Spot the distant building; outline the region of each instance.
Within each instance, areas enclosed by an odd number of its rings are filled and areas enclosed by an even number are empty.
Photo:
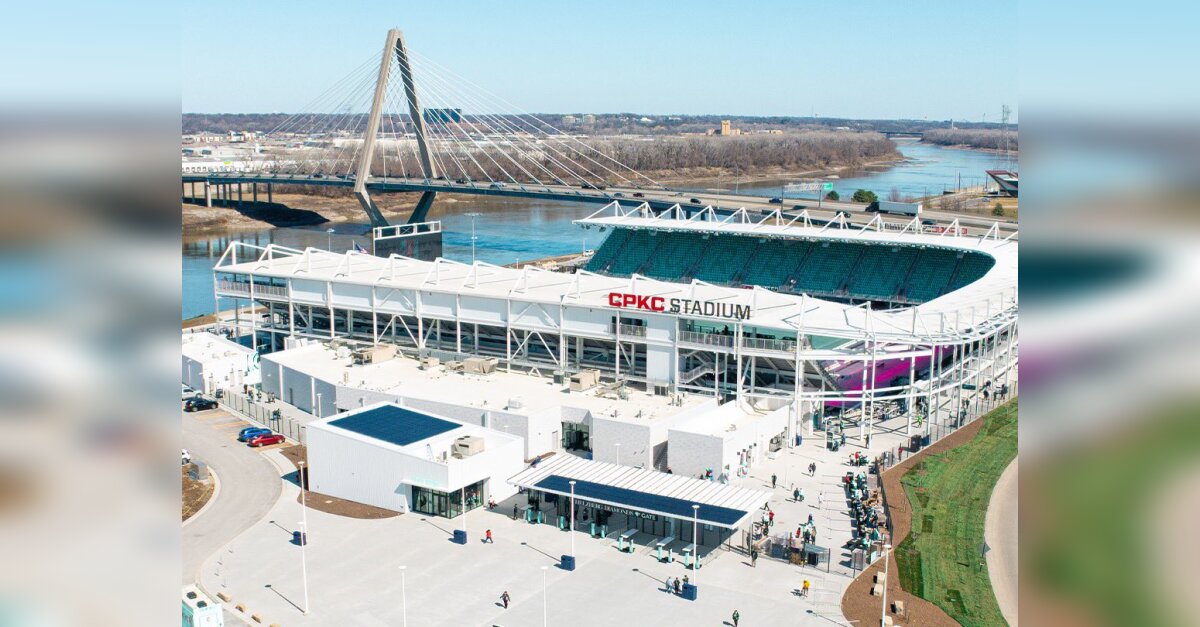
[[[577,120],[576,116],[570,115],[565,115],[561,117],[561,122],[565,125],[572,125],[576,124]]]
[[[593,114],[584,114],[582,117],[582,122],[585,124],[594,124],[596,121],[596,116]]]
[[[708,135],[720,135],[724,136],[737,135],[742,135],[741,130],[732,128],[731,121],[729,120],[722,120],[719,129],[711,129],[705,133]]]

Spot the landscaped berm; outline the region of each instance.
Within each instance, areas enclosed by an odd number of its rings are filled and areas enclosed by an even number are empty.
[[[992,627],[1006,624],[995,598],[981,551],[988,505],[997,480],[1017,454],[1018,402],[1014,399],[884,473],[883,480],[896,544],[888,583],[888,614],[897,625],[940,626],[958,624],[968,627]],[[869,594],[877,574],[883,571],[881,559],[851,584],[842,599],[845,616],[862,624],[878,624],[881,598]],[[904,615],[896,613],[894,600],[903,603]]]
[[[911,533],[897,546],[894,554],[900,581],[903,588],[936,604],[963,626],[992,626],[1005,624],[994,596],[982,552],[986,514],[993,489],[1000,476],[1017,454],[1017,404],[1014,400],[987,414],[979,431],[970,442],[945,452],[923,458],[900,479],[912,509]]]

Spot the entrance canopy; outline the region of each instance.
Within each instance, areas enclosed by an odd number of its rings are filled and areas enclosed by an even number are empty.
[[[693,517],[693,505],[700,505],[697,518],[702,523],[730,529],[740,528],[770,499],[770,494],[764,491],[738,487],[662,472],[588,460],[568,455],[561,455],[511,477],[509,483],[524,488],[569,497],[571,493],[570,481],[575,479],[575,499],[670,518],[690,521]]]

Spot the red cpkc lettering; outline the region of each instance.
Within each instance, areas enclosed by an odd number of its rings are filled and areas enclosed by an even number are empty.
[[[613,292],[608,294],[608,301],[609,305],[614,307],[631,308],[653,311],[665,311],[665,298],[657,296],[652,296],[629,294]]]

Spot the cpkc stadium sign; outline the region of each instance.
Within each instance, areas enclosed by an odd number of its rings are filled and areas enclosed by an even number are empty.
[[[744,320],[750,318],[751,310],[750,305],[742,305],[712,301],[672,298],[614,292],[609,292],[608,297],[608,305],[619,308],[629,308],[664,313]]]

